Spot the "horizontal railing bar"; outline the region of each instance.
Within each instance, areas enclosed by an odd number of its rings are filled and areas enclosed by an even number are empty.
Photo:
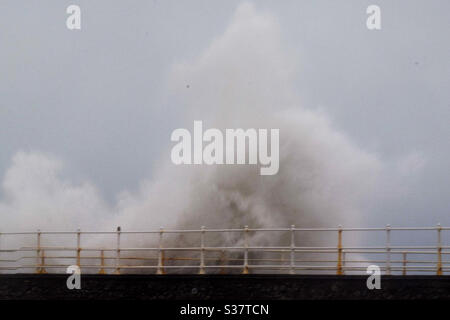
[[[204,247],[203,250],[212,251],[235,250],[243,250],[247,249],[253,251],[261,250],[262,251],[287,252],[291,251],[302,252],[308,252],[313,251],[317,253],[325,253],[336,252],[340,249],[333,247],[291,247],[287,246],[277,247],[252,247],[239,246],[235,247]],[[11,253],[23,252],[40,250],[51,251],[75,251],[79,249],[82,251],[117,251],[117,248],[88,248],[66,247],[43,247],[26,247],[15,249],[2,249],[0,252]],[[424,246],[414,247],[413,246],[403,247],[392,246],[390,252],[392,254],[401,254],[405,253],[410,254],[436,254],[437,247],[428,247]],[[171,251],[199,251],[203,249],[200,247],[163,247],[161,248],[153,247],[147,248],[121,248],[120,251],[156,251],[160,250]],[[372,254],[379,253],[384,253],[389,252],[383,247],[344,247],[343,252],[351,254],[352,253],[368,253]],[[431,249],[428,251],[415,251],[412,249]],[[395,249],[408,249],[408,251],[395,251]],[[442,251],[441,254],[450,254],[450,251]],[[448,248],[443,246],[441,248],[443,249]]]
[[[149,257],[121,256],[120,259],[123,260],[157,260],[158,256]],[[349,263],[382,263],[387,262],[384,260],[376,260],[372,259],[362,260],[352,260],[348,259],[344,262]],[[0,262],[15,262],[26,259],[31,259],[42,258],[39,256],[26,256],[16,259],[0,259]],[[114,260],[118,258],[110,256],[103,257],[97,256],[80,256],[79,259],[95,259]],[[270,261],[289,262],[293,260],[289,259],[266,259],[248,258],[249,261]],[[323,262],[336,263],[338,260],[313,260],[295,259],[294,262]],[[46,255],[44,259],[76,259],[78,256],[54,256]],[[165,260],[195,260],[199,262],[200,258],[184,257],[166,257]],[[417,262],[418,263],[427,263],[434,264],[437,262],[434,260],[412,260],[408,259],[406,262],[411,263]],[[227,261],[243,261],[243,258],[228,258]],[[216,257],[214,258],[204,258],[204,260],[208,260],[213,261],[220,260],[220,257]],[[400,263],[404,262],[404,260],[390,260],[391,263]],[[442,261],[442,264],[450,263],[450,261]]]
[[[258,269],[292,269],[324,270],[335,270],[335,266],[324,266],[306,265],[300,266],[278,265],[248,265],[249,268]],[[106,265],[102,266],[98,265],[80,265],[80,268],[97,269],[118,269],[116,268],[125,269],[141,269],[146,268],[153,269],[157,269],[159,266],[152,265],[130,266],[126,265],[110,266]],[[435,266],[398,266],[400,267],[391,266],[390,269],[394,271],[411,270],[419,270],[426,271],[435,270]],[[0,270],[32,269],[43,266],[34,264],[32,265],[24,265],[16,266],[0,267]],[[226,269],[231,268],[242,268],[242,265],[205,265],[204,268],[222,268]],[[184,265],[182,266],[164,266],[164,268],[171,269],[180,269],[184,268],[191,269],[198,269],[199,265]],[[343,269],[350,270],[366,270],[366,267],[362,266],[343,266]],[[58,268],[66,268],[68,265],[45,265],[45,268],[53,269]],[[386,267],[380,267],[381,270],[386,270]],[[450,267],[445,267],[444,270],[450,270]]]
[[[203,229],[188,229],[184,230],[180,229],[169,229],[141,231],[120,231],[121,234],[143,234],[150,233],[148,234],[171,233],[190,233],[213,232],[240,232],[279,231],[281,232],[286,231],[332,231],[386,231],[386,227],[358,228],[333,227],[331,228],[258,228],[250,228],[210,229],[207,228]],[[116,231],[20,231],[16,232],[0,232],[0,236],[5,235],[15,235],[60,234],[109,234],[111,235],[119,233]],[[431,227],[394,227],[390,226],[388,230],[395,231],[418,231],[437,230],[437,226]],[[443,227],[439,227],[440,230],[450,230],[450,227]]]
[[[235,246],[233,247],[203,247],[204,250],[210,250],[214,251],[219,250],[242,250],[246,249],[253,250],[293,250],[297,251],[310,250],[332,250],[337,251],[338,247],[301,247],[279,246],[266,247],[250,246],[247,247],[243,246]],[[24,247],[13,249],[1,249],[0,252],[9,252],[32,251],[40,250],[69,251],[79,250],[88,251],[115,251],[118,249],[116,248],[74,247],[64,247],[43,246],[39,247]],[[188,250],[197,251],[202,249],[201,247],[142,247],[138,248],[132,247],[122,247],[121,251],[127,250],[131,251],[148,250]],[[409,250],[416,249],[429,249],[429,251],[422,251],[428,253],[436,253],[436,250],[440,247],[434,246],[391,246],[389,248],[391,253],[413,253],[413,251],[395,251],[393,250],[405,249]],[[368,252],[371,250],[389,249],[386,247],[379,246],[381,247],[343,247],[340,249],[347,253]],[[446,246],[441,246],[440,249],[446,249],[450,248]],[[443,251],[442,254],[450,254],[450,251]],[[387,251],[378,251],[382,253]]]

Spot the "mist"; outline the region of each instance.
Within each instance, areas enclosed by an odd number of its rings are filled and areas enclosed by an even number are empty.
[[[183,126],[191,127],[193,120],[202,120],[207,127],[220,128],[251,128],[280,129],[280,171],[274,176],[260,176],[258,165],[174,165],[165,151],[156,165],[151,179],[142,179],[138,191],[124,191],[117,195],[115,203],[111,204],[103,199],[101,191],[92,183],[72,181],[64,175],[64,161],[53,155],[38,151],[19,151],[14,155],[2,181],[3,197],[0,202],[0,221],[2,230],[82,230],[113,231],[118,225],[124,230],[156,230],[160,228],[197,229],[201,226],[212,228],[241,228],[246,225],[252,228],[281,227],[314,227],[359,226],[361,215],[379,182],[384,167],[377,155],[361,148],[343,132],[334,128],[332,121],[325,113],[304,106],[294,87],[295,78],[300,77],[296,60],[284,41],[281,29],[276,17],[266,12],[256,10],[252,4],[245,3],[238,6],[227,28],[215,37],[198,57],[175,62],[165,80],[167,95],[183,112]],[[277,243],[284,239],[254,234],[251,241],[258,244]],[[240,238],[223,236],[213,239],[214,244],[240,244]],[[325,236],[311,235],[300,240],[320,244],[330,241]],[[167,151],[173,146],[167,136]]]

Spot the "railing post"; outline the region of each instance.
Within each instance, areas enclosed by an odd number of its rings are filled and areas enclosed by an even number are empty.
[[[290,274],[295,274],[295,225],[291,225],[290,236],[291,234],[290,253]]]
[[[244,267],[242,273],[243,274],[247,274],[249,273],[248,262],[248,226],[245,226],[244,231],[244,248],[245,246],[244,253]]]
[[[342,266],[342,227],[340,224],[338,227],[338,247],[337,245],[338,251],[337,270],[337,275],[343,275]]]
[[[205,274],[205,269],[204,252],[204,242],[205,228],[203,225],[201,228],[201,243],[200,260],[200,267],[199,274]]]
[[[101,269],[99,270],[99,274],[106,274],[104,267],[104,250],[101,250],[100,255],[101,253]]]
[[[77,246],[76,261],[76,265],[79,267],[81,267],[81,250],[80,246],[81,242],[81,233],[79,227],[77,230]]]
[[[438,223],[436,228],[437,230],[437,273],[435,273],[439,276],[443,275],[442,274],[442,251],[441,232],[442,228],[440,223]]]
[[[115,265],[116,267],[115,274],[120,274],[120,240],[121,228],[119,225],[117,228],[117,233],[116,231],[117,237],[117,243],[116,256]]]
[[[221,262],[221,266],[222,266],[219,272],[221,274],[225,274],[225,269],[224,265],[226,265],[226,261],[225,250],[221,250],[220,260]]]
[[[390,234],[391,228],[390,224],[387,224],[386,227],[386,259],[387,257],[386,264],[386,275],[390,275],[391,273],[391,252],[390,241],[391,243]]]
[[[42,270],[41,265],[41,233],[39,228],[37,231],[37,243],[36,258],[37,256],[36,265],[37,263],[36,273],[40,274]]]
[[[345,274],[346,256],[346,251],[344,250],[342,250],[342,274]]]
[[[47,273],[45,269],[45,250],[41,250],[41,264],[40,262],[41,267],[40,272],[38,273],[43,274]]]
[[[407,258],[407,253],[405,252],[402,253],[403,258],[403,262],[402,275],[405,276],[407,271],[406,272]]]
[[[1,252],[2,248],[2,234],[0,231],[0,255],[2,254],[2,250]]]
[[[164,231],[163,227],[160,227],[159,240],[158,260],[158,263],[157,274],[161,274],[160,275],[165,273],[164,270],[164,254],[162,248],[163,233]]]

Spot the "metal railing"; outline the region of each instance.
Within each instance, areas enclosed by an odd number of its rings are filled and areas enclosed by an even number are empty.
[[[292,274],[301,273],[330,273],[339,275],[365,273],[368,265],[378,265],[385,274],[397,274],[401,275],[423,273],[441,275],[450,270],[450,262],[442,258],[450,254],[450,246],[443,245],[442,233],[450,228],[439,225],[432,227],[392,227],[388,225],[383,228],[344,228],[340,226],[336,228],[278,228],[252,229],[247,226],[239,229],[208,229],[204,227],[196,230],[171,230],[139,231],[122,231],[120,227],[111,232],[84,231],[78,230],[72,231],[0,232],[0,272],[5,273],[33,272],[37,273],[62,272],[70,265],[78,265],[83,272],[106,274],[117,274],[135,272],[141,272],[161,274],[172,273],[288,273]],[[392,239],[394,233],[403,235],[398,242],[409,242],[406,244],[395,244]],[[355,232],[364,235],[355,241]],[[412,245],[413,241],[421,241],[419,245]],[[320,245],[313,245],[316,240]],[[422,233],[421,238],[416,235]]]

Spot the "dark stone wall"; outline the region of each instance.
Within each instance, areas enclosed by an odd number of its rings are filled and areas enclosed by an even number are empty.
[[[300,300],[323,299],[327,300],[348,299],[450,299],[450,276],[381,276],[381,290],[368,290],[366,286],[366,276],[281,275],[81,275],[81,290],[67,290],[66,281],[69,275],[62,274],[20,274],[8,275],[2,274],[0,278],[0,299],[29,299],[96,300],[158,300],[163,299],[196,300]]]

